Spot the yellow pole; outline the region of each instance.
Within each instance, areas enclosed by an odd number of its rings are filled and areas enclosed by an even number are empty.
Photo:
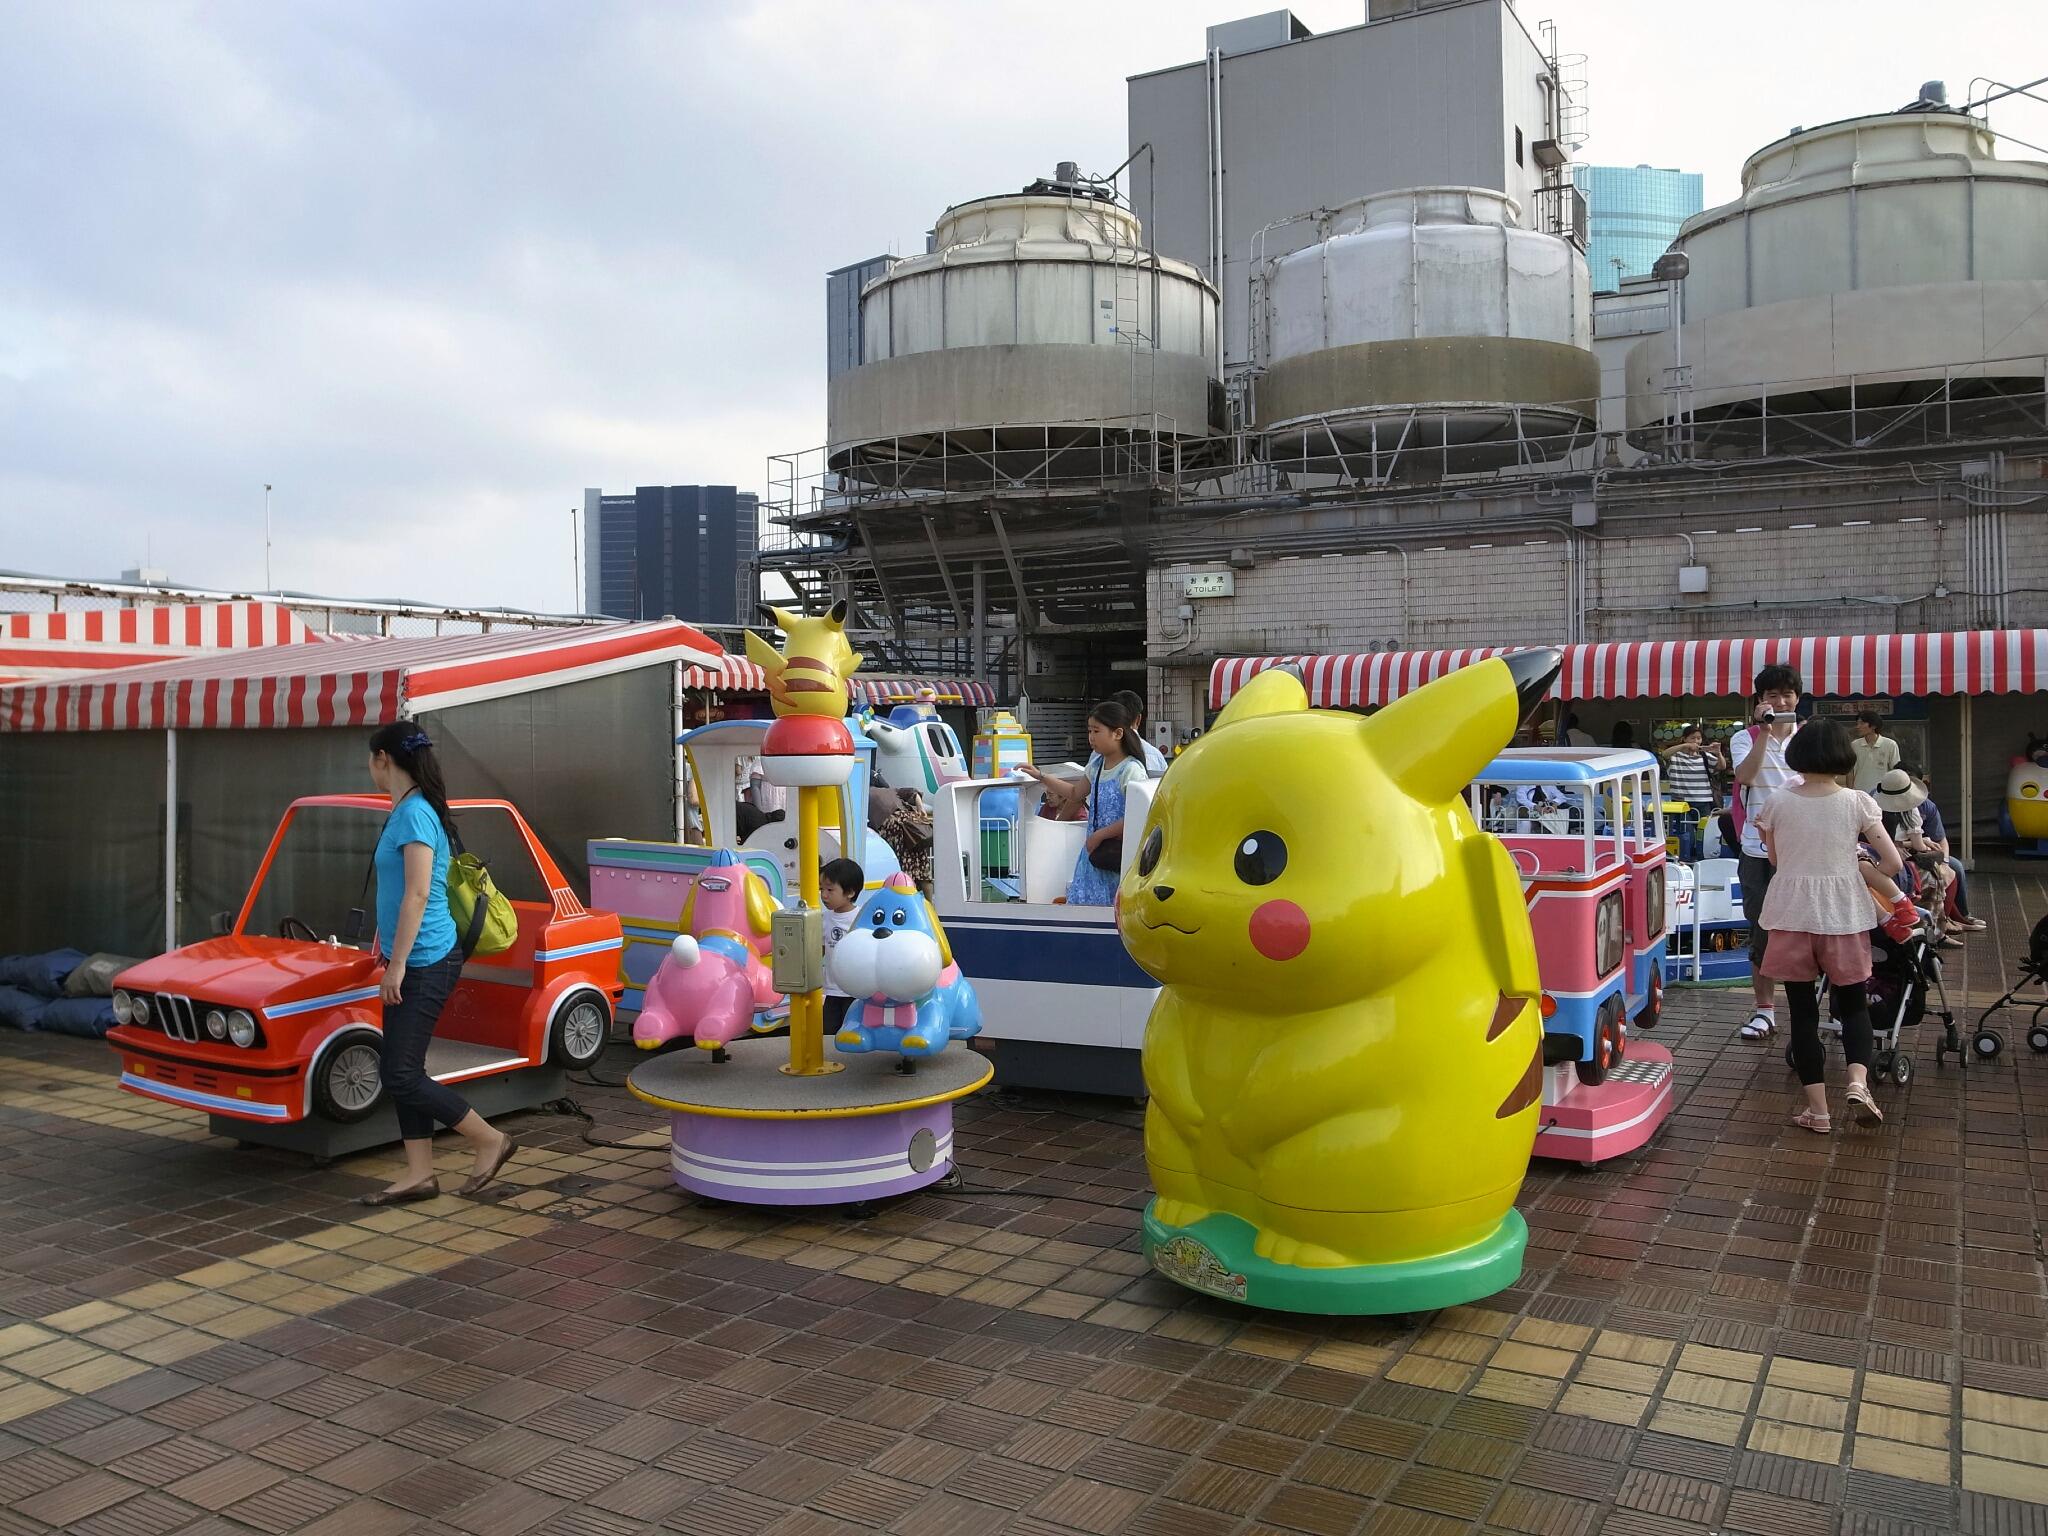
[[[790,1017],[790,1059],[785,1071],[792,1075],[822,1075],[842,1070],[842,1063],[824,1061],[822,1035],[823,993],[815,990],[792,997]],[[819,797],[826,791],[817,785],[798,788],[798,830],[799,892],[801,905],[807,910],[822,911],[819,883]]]

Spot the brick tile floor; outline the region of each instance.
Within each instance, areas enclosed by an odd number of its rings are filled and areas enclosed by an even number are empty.
[[[1520,1199],[1532,1233],[1522,1281],[1486,1302],[1412,1320],[1323,1320],[1247,1313],[1148,1276],[1135,1237],[1146,1189],[1137,1110],[1099,1101],[993,1093],[962,1108],[963,1189],[905,1199],[865,1218],[698,1205],[669,1184],[660,1120],[614,1087],[576,1089],[591,1118],[522,1116],[524,1151],[492,1198],[371,1211],[352,1203],[397,1166],[383,1153],[326,1168],[210,1138],[199,1119],[118,1093],[104,1047],[38,1036],[0,1036],[0,1536],[63,1530],[89,1536],[754,1533],[1369,1533],[1831,1536],[2048,1532],[2048,1305],[2040,1233],[2048,1187],[2048,1061],[2027,1054],[2020,1013],[1995,1064],[1935,1068],[1931,1026],[1914,1043],[1915,1083],[1885,1090],[1885,1127],[1817,1140],[1787,1126],[1793,1090],[1781,1049],[1737,1043],[1744,992],[1678,990],[1659,1034],[1679,1063],[1678,1109],[1649,1148],[1596,1170],[1537,1164]],[[1999,993],[2048,894],[2040,878],[1982,877],[1976,900],[1995,925],[1949,965],[1949,998],[1966,1021]]]

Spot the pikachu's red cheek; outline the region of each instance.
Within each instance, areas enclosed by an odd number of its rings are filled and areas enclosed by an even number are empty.
[[[1285,961],[1297,957],[1308,947],[1311,934],[1309,918],[1299,905],[1287,900],[1273,900],[1258,906],[1249,920],[1249,937],[1255,949],[1266,958],[1276,961]]]

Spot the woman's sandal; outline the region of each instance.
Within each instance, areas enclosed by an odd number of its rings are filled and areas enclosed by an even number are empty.
[[[1758,1010],[1753,1012],[1748,1021],[1741,1028],[1738,1037],[1745,1041],[1759,1041],[1767,1038],[1775,1030],[1775,1019],[1773,1015]]]
[[[1884,1118],[1865,1085],[1851,1083],[1846,1092],[1846,1099],[1855,1119],[1866,1125],[1881,1125]]]
[[[1829,1134],[1832,1128],[1830,1116],[1807,1109],[1795,1115],[1792,1122],[1795,1126],[1816,1134]]]

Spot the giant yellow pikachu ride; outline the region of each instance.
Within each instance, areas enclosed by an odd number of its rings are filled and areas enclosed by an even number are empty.
[[[1163,985],[1145,1034],[1146,1156],[1157,1196],[1144,1213],[1146,1255],[1160,1272],[1198,1290],[1268,1308],[1342,1315],[1424,1311],[1490,1295],[1518,1278],[1528,1229],[1514,1206],[1536,1133],[1542,1069],[1537,960],[1517,870],[1501,843],[1477,829],[1461,791],[1512,738],[1521,717],[1557,676],[1555,650],[1485,660],[1435,681],[1370,718],[1311,708],[1299,677],[1279,670],[1258,674],[1172,767],[1159,788],[1142,845],[1119,890],[1120,930],[1133,959]]]

